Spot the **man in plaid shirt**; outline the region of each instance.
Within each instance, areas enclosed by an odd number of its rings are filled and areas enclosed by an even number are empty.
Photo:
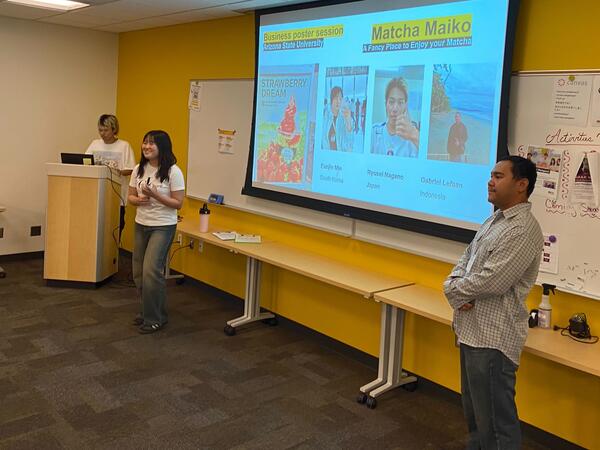
[[[498,209],[484,223],[444,284],[444,292],[454,311],[453,326],[460,347],[462,403],[469,430],[468,449],[519,449],[521,445],[521,432],[514,398],[516,374],[522,349],[526,340],[528,325],[528,315],[525,299],[536,279],[543,247],[543,236],[539,225],[531,212],[531,205],[528,201],[536,183],[536,167],[530,160],[516,156],[511,156],[495,164],[488,185],[488,200]]]

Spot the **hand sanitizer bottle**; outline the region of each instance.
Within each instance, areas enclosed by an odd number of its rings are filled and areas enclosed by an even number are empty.
[[[538,308],[538,326],[541,328],[550,329],[552,325],[552,307],[550,303],[550,292],[555,293],[554,288],[555,290],[555,285],[546,284],[542,284],[543,291],[542,300]]]

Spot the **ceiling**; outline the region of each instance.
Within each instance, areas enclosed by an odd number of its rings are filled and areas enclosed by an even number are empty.
[[[17,5],[0,0],[0,16],[85,28],[117,33],[172,25],[184,23],[243,15],[251,11],[268,7],[305,3],[309,0],[79,0],[92,6],[69,12],[63,12]]]

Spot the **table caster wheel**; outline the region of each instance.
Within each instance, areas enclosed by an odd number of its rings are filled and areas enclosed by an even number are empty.
[[[401,386],[403,389],[409,392],[415,392],[418,386],[418,382],[417,381],[413,381],[415,382],[408,383]]]
[[[224,328],[224,333],[228,336],[234,336],[236,333],[236,328],[229,325],[226,325]]]
[[[367,402],[367,398],[368,398],[367,394],[360,392],[357,397],[356,401],[360,404],[364,404]]]
[[[370,409],[375,409],[377,405],[377,400],[373,397],[368,396],[367,400],[366,401],[366,406]]]
[[[185,278],[184,277],[176,279],[176,283],[177,285],[181,285],[184,284],[185,280]]]
[[[278,325],[278,321],[277,317],[272,317],[274,318],[271,318],[263,320],[263,324],[264,323],[270,326],[274,326]]]

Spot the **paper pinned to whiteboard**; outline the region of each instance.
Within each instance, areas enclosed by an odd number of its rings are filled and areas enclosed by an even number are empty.
[[[236,129],[217,128],[217,149],[219,153],[231,154],[235,154],[235,145]]]
[[[540,272],[553,273],[557,275],[558,271],[559,240],[558,235],[549,233],[544,233],[544,247],[542,250],[542,260],[540,263]]]
[[[543,235],[544,240],[543,244],[542,257],[540,264],[539,271],[542,272],[554,274],[558,274],[559,246],[559,238],[557,234],[545,233]]]
[[[188,106],[189,110],[194,111],[201,111],[201,103],[202,83],[193,80],[190,84],[190,89],[188,102]]]
[[[589,76],[561,75],[554,78],[553,88],[552,107],[550,111],[550,122],[566,124],[574,126],[586,126],[590,109],[590,97],[592,89],[593,77]]]
[[[598,194],[600,189],[599,182],[599,157],[597,152],[593,151],[591,152],[583,152],[579,154],[576,160],[575,170],[572,184],[571,197],[570,199],[571,203],[580,203],[596,207],[598,204]]]
[[[560,183],[560,178],[563,156],[562,150],[549,148],[538,147],[529,145],[528,147],[527,158],[536,164],[537,177],[535,187],[533,194],[537,196],[541,196],[553,200],[557,200]]]

